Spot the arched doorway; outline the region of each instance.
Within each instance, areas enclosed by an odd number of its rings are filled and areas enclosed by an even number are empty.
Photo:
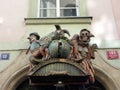
[[[83,69],[77,66],[77,64],[70,61],[67,61],[51,60],[51,62],[47,61],[43,63],[41,63],[38,67],[28,74],[24,80],[20,83],[19,84],[15,89],[16,90],[50,90],[48,89],[55,90],[106,90],[104,86],[96,79],[95,83],[94,84],[86,83],[86,81],[88,77],[89,76],[85,76],[83,71],[82,71]],[[67,72],[64,71],[64,72],[61,70],[66,70]],[[79,76],[79,75],[83,75],[84,76]],[[50,74],[48,73],[52,73],[52,75]],[[68,73],[69,71],[69,75]]]
[[[53,85],[41,86],[31,86],[29,85],[29,81],[27,78],[20,84],[19,85],[16,89],[17,90],[106,90],[102,84],[97,80],[96,80],[94,84],[91,84],[83,86],[81,85],[82,86],[76,85],[65,85],[65,86],[58,89],[57,88],[57,87]]]
[[[39,89],[40,87],[37,86],[33,87],[35,86],[29,86],[29,82],[27,77],[28,71],[28,66],[26,66],[24,67],[18,71],[17,71],[12,75],[11,76],[6,82],[3,87],[2,90],[43,90],[47,90],[51,88],[53,90],[57,89],[56,88],[55,86],[47,86],[47,87],[45,86],[41,87],[42,88],[40,89]],[[95,84],[90,85],[92,86],[88,85],[85,86],[87,90],[119,90],[116,85],[114,81],[114,79],[113,81],[109,74],[107,74],[102,70],[99,68],[95,66],[96,75],[95,76],[96,80]],[[66,90],[69,90],[69,88],[72,90],[72,89],[75,90],[79,90],[77,84],[76,86],[74,85],[72,86],[65,86]],[[82,88],[84,87],[80,87]],[[79,89],[81,90],[83,89]]]

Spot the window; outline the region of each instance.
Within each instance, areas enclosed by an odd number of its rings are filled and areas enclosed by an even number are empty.
[[[38,10],[38,17],[64,17],[68,16],[66,17],[73,16],[79,16],[79,11],[78,13],[79,9],[78,11],[79,8],[77,4],[78,4],[78,0],[39,0],[39,4],[38,7],[39,5]]]

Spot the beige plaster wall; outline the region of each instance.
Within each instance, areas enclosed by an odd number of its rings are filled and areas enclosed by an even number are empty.
[[[91,30],[96,37],[96,40],[93,41],[95,42],[101,47],[119,47],[120,41],[120,35],[119,31],[120,32],[119,28],[120,24],[119,21],[120,23],[120,18],[119,7],[120,9],[119,3],[120,1],[118,0],[87,0],[87,3],[88,15],[93,16],[93,22],[92,20]],[[111,42],[112,44],[112,45],[110,44]],[[115,43],[112,43],[113,42]]]
[[[24,34],[26,29],[25,30],[24,18],[27,17],[28,10],[29,6],[28,7],[29,0],[0,0],[0,42],[13,42],[18,41],[22,38]]]
[[[120,18],[119,7],[120,9],[119,3],[120,1],[118,0],[86,0],[87,4],[88,15],[91,16],[93,16],[93,20],[91,28],[92,32],[96,35],[97,40],[94,41],[97,42],[99,45],[102,41],[106,40],[108,41],[111,40],[116,40],[120,39],[120,31],[119,33],[120,25]],[[24,38],[25,30],[26,32],[26,27],[24,23],[24,18],[28,17],[29,0],[18,0],[20,1],[12,0],[1,0],[0,3],[0,42],[19,41],[23,36]],[[106,33],[107,31],[107,35]]]
[[[97,79],[98,77],[98,79],[102,84],[103,82],[103,84],[106,88],[106,90],[119,90],[120,88],[120,80],[118,79],[120,76],[119,77],[120,72],[120,68],[117,67],[111,64],[105,60],[105,56],[104,58],[100,52],[101,50],[97,50],[96,54],[95,55],[96,59],[95,57],[95,60],[92,61],[94,66],[95,69],[96,67],[96,75],[95,73],[96,77]],[[101,73],[97,71],[99,71],[103,72]],[[101,51],[105,52],[104,51],[104,50]]]
[[[14,78],[15,80],[14,76],[18,75],[19,78],[22,76],[25,77],[27,73],[28,73],[28,69],[27,71],[25,71],[26,74],[24,74],[24,69],[25,67],[26,69],[29,65],[29,55],[27,55],[25,54],[25,50],[21,50],[20,53],[22,54],[17,55],[16,61],[15,59],[11,62],[12,63],[8,65],[5,69],[0,72],[0,82],[1,82],[0,86],[0,90],[7,90],[4,88],[8,88],[8,90],[13,90],[9,88],[11,88],[9,85],[13,83],[13,82],[9,80],[13,79],[14,82]],[[20,79],[19,82],[21,81]],[[19,76],[20,74],[20,77]]]
[[[120,11],[120,4],[119,6],[120,0],[111,0],[113,13],[115,20],[117,31],[119,35],[119,39],[120,37],[120,14],[119,9]]]

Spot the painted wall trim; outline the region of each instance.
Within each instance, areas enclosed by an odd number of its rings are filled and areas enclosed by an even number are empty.
[[[30,25],[39,24],[91,24],[92,18],[91,16],[86,16],[88,17],[68,17],[54,18],[24,18],[25,22],[26,25]]]

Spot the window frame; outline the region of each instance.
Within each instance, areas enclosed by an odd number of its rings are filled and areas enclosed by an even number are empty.
[[[65,8],[65,7],[60,7],[60,0],[56,0],[56,10],[55,10],[56,11],[55,14],[57,15],[54,17],[59,18],[59,17],[77,17],[80,16],[80,10],[79,9],[80,9],[80,6],[79,6],[79,0],[75,0],[76,3],[75,3],[76,7],[71,7],[71,9],[73,8],[74,9],[76,10],[76,16],[62,16],[60,15],[60,11],[64,9],[67,9],[67,7]],[[41,17],[40,9],[42,9],[42,8],[40,8],[40,2],[41,2],[41,0],[38,0],[38,7],[37,8],[38,10],[37,10],[37,18],[51,18],[48,16],[48,17]],[[54,8],[50,8],[47,10],[54,9]],[[70,7],[68,7],[68,9],[70,9]],[[43,9],[44,9],[44,8]]]

